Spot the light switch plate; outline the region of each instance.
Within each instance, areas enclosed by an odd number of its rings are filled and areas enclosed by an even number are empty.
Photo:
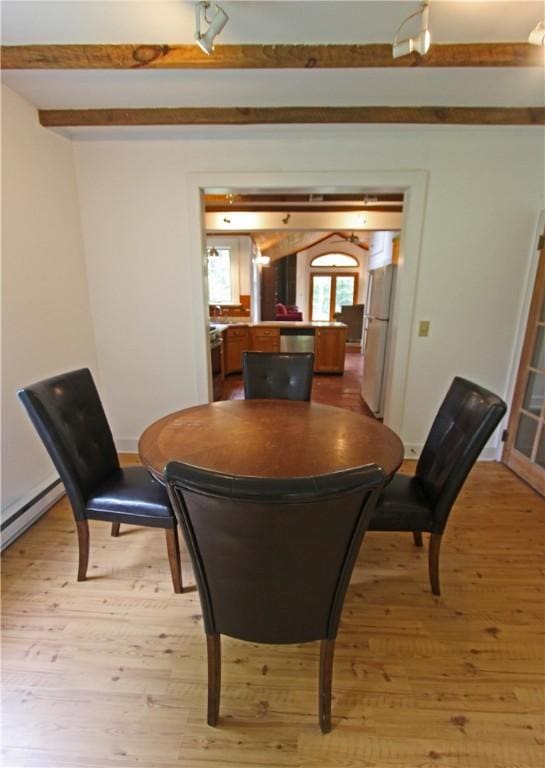
[[[420,322],[419,320],[418,332],[418,336],[421,337],[427,337],[429,334],[430,325],[430,321],[426,320],[421,320]]]

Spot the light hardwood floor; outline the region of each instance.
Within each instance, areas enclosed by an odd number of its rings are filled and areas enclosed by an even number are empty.
[[[442,597],[434,598],[429,591],[425,551],[414,548],[411,535],[376,533],[366,536],[348,593],[337,644],[333,684],[332,733],[321,735],[317,720],[318,644],[296,646],[260,646],[223,638],[223,685],[219,728],[205,725],[206,693],[205,641],[197,592],[173,595],[162,531],[124,527],[118,540],[109,536],[109,525],[91,522],[90,581],[76,583],[77,560],[75,527],[64,499],[7,551],[3,558],[3,735],[5,768],[18,766],[166,768],[172,766],[226,767],[376,768],[542,768],[544,761],[543,706],[544,638],[544,501],[500,464],[482,463],[473,472],[457,504],[442,546]],[[182,554],[185,585],[195,584],[185,550]]]

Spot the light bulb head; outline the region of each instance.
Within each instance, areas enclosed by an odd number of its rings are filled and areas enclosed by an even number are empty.
[[[414,41],[414,45],[413,50],[417,51],[421,55],[425,55],[428,51],[430,47],[431,41],[431,35],[429,30],[425,29],[420,33]]]
[[[545,45],[545,21],[540,21],[536,26],[530,33],[528,40],[529,43],[535,45]]]

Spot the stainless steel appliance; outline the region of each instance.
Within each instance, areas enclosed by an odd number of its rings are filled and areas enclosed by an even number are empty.
[[[209,327],[209,341],[211,360],[212,383],[213,389],[213,401],[221,400],[222,394],[224,373],[223,358],[223,342],[221,333],[213,326]]]
[[[377,417],[383,417],[385,380],[390,324],[390,314],[395,278],[395,268],[392,264],[378,269],[370,271],[365,307],[363,339],[363,373],[361,391],[362,397]]]
[[[288,353],[295,352],[314,352],[315,342],[315,332],[314,328],[310,328],[280,327],[280,351]]]

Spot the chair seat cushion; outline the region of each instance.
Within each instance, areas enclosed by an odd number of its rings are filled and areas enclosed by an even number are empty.
[[[165,528],[172,528],[176,525],[165,487],[153,478],[144,467],[135,466],[116,470],[100,485],[87,501],[85,511],[87,518],[116,522]]]
[[[386,486],[380,497],[369,525],[368,530],[383,531],[431,531],[433,524],[433,516],[431,507],[417,479],[412,476],[406,476],[398,474],[394,476],[390,483]]]

